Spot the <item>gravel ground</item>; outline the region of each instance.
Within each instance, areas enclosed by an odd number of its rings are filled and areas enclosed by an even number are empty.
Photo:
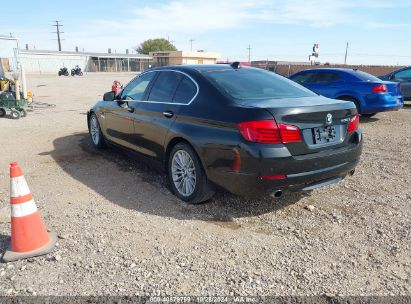
[[[365,143],[362,160],[355,175],[338,184],[318,190],[307,196],[290,194],[278,200],[269,197],[258,200],[251,200],[219,192],[210,203],[198,206],[186,205],[173,196],[166,187],[165,177],[138,160],[111,149],[101,152],[94,151],[88,140],[85,111],[110,88],[114,79],[126,82],[132,74],[90,74],[83,77],[61,77],[50,75],[28,75],[28,85],[35,94],[35,109],[21,120],[0,119],[0,209],[8,208],[9,194],[9,162],[15,160],[20,163],[40,211],[49,229],[57,230],[59,237],[58,246],[53,253],[41,257],[0,265],[0,295],[283,295],[411,295],[411,186],[411,142],[410,133],[411,111],[409,107],[397,112],[379,114],[374,118],[361,120]],[[9,243],[10,226],[0,215],[0,255]]]

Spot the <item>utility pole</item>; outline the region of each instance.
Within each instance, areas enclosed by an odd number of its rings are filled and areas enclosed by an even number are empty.
[[[56,24],[51,26],[55,26],[56,28],[56,32],[53,32],[57,34],[57,38],[59,51],[61,51],[61,41],[60,34],[65,33],[60,31],[60,27],[64,26],[63,25],[58,23],[62,21],[60,21],[55,20]]]
[[[349,45],[347,40],[345,54],[344,65],[346,65],[347,59],[347,57],[348,49]]]
[[[194,39],[190,39],[190,47],[191,53],[193,50],[193,41],[196,41]]]
[[[248,62],[251,62],[251,48],[252,50],[251,45],[249,45],[247,49],[248,51]]]

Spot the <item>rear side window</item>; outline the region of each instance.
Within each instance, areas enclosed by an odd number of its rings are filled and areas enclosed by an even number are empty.
[[[356,70],[354,76],[356,77],[360,80],[364,81],[373,82],[381,82],[381,79],[378,78],[368,73],[362,71]]]
[[[173,97],[180,82],[183,76],[181,73],[170,71],[162,71],[157,78],[154,83],[148,98],[149,101],[164,102],[172,102]]]
[[[305,97],[312,96],[316,96],[316,94],[300,85],[288,79],[271,72],[259,69],[249,68],[242,68],[238,69],[226,68],[228,69],[221,70],[221,69],[203,72],[204,75],[221,91],[236,99],[244,100],[249,99],[268,99],[291,98]]]
[[[178,86],[173,99],[173,102],[178,103],[188,104],[190,102],[197,92],[197,88],[195,84],[194,84],[192,80],[185,76],[184,75]]]

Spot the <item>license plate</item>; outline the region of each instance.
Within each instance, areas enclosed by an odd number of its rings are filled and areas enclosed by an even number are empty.
[[[336,128],[333,126],[324,126],[326,127],[322,127],[314,128],[312,130],[313,134],[313,138],[314,144],[324,144],[333,142],[337,140],[336,132]]]

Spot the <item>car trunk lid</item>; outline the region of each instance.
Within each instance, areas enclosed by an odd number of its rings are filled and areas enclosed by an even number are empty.
[[[294,142],[284,143],[292,155],[300,155],[314,153],[329,149],[339,148],[348,144],[347,132],[347,128],[350,118],[357,112],[354,103],[348,101],[334,100],[319,96],[310,97],[262,100],[244,101],[244,105],[261,108],[272,114],[278,124],[284,124],[296,126],[301,130],[302,142]]]

